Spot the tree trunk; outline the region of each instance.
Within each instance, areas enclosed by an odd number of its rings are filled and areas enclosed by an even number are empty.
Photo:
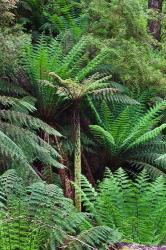
[[[160,14],[162,13],[163,1],[164,0],[148,0],[148,8],[154,10],[152,11],[156,12],[157,18],[156,16],[155,20],[150,20],[149,23],[149,29],[152,34],[156,40],[160,41],[161,37],[161,19]]]
[[[86,158],[84,153],[82,153],[82,159],[84,164],[85,172],[86,170],[86,175],[90,183],[95,187],[95,181],[93,177],[92,172],[88,163],[87,158]]]
[[[71,183],[72,179],[72,177],[69,169],[63,168],[64,169],[59,169],[58,173],[59,173],[60,178],[64,193],[65,197],[73,199],[73,191]],[[65,158],[61,145],[56,137],[53,139],[55,140],[55,144],[57,145],[58,150],[61,157],[60,159],[60,163],[65,166],[67,166],[65,159]]]
[[[77,187],[81,188],[81,143],[80,126],[80,119],[79,106],[77,106],[74,111],[73,118],[74,140],[74,180]],[[75,205],[78,211],[81,211],[81,195],[80,191],[76,190],[75,191]]]
[[[65,169],[59,169],[59,174],[61,181],[61,182],[64,192],[65,197],[72,199],[73,199],[73,191],[71,185],[71,181],[72,181],[69,170],[64,168]],[[64,164],[63,162],[60,163]]]

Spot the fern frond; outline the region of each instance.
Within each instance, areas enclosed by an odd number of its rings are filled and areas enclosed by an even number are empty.
[[[83,36],[80,40],[70,51],[67,55],[66,55],[61,63],[62,66],[59,69],[57,73],[63,77],[64,79],[64,75],[67,79],[68,78],[67,73],[68,70],[71,70],[75,63],[76,62],[80,59],[81,55],[85,52],[85,48],[86,50],[88,43],[88,38]]]
[[[125,241],[132,242],[132,241],[144,244],[158,244],[162,241],[165,236],[166,220],[165,222],[166,215],[165,211],[166,205],[166,193],[165,178],[162,176],[157,177],[155,180],[151,181],[149,176],[145,170],[142,172],[140,174],[135,180],[131,181],[125,171],[120,168],[114,175],[108,169],[104,178],[100,183],[98,188],[97,197],[93,203],[93,205],[95,208],[95,214],[92,213],[93,216],[97,216],[96,215],[102,219],[103,226],[115,227],[123,234],[123,238]],[[86,196],[86,189],[82,189]],[[151,220],[148,219],[150,215]]]
[[[164,173],[165,169],[160,168],[160,166],[157,166],[157,168],[154,164],[145,162],[140,160],[141,161],[136,160],[132,160],[128,162],[132,165],[131,166],[139,170],[146,169],[146,170],[150,175],[153,178],[158,176],[165,175]]]
[[[9,95],[13,94],[19,96],[25,96],[29,94],[24,90],[24,89],[17,85],[3,80],[0,80],[0,89],[3,94],[11,94]]]
[[[19,112],[16,112],[8,110],[2,110],[0,113],[0,118],[3,119],[4,119],[13,124],[17,124],[18,125],[23,126],[23,125],[31,129],[38,130],[42,130],[49,134],[51,134],[55,136],[61,136],[61,134],[53,128],[47,124],[38,119],[33,117],[29,115],[24,114]]]
[[[0,137],[1,145],[1,149],[0,149],[2,154],[10,156],[15,159],[19,160],[23,163],[27,165],[26,157],[25,156],[22,150],[8,137],[2,132],[0,130]]]
[[[133,134],[137,132],[135,131],[141,131],[142,129],[142,131],[148,128],[153,125],[154,125],[155,121],[156,122],[155,118],[158,117],[161,112],[165,109],[166,103],[164,100],[163,102],[161,102],[157,103],[154,107],[150,108],[150,109],[139,121],[133,128],[131,132],[131,135],[133,132]],[[151,122],[154,121],[154,123]]]
[[[112,148],[115,144],[115,142],[113,136],[112,137],[111,133],[108,132],[99,126],[97,125],[90,125],[90,129],[91,131],[95,136],[100,143],[104,145],[108,148]]]
[[[165,152],[165,145],[162,133],[166,127],[165,123],[158,126],[154,127],[161,118],[160,114],[165,108],[165,101],[156,105],[146,113],[144,113],[142,105],[133,106],[129,106],[122,108],[117,113],[118,107],[115,112],[112,106],[109,107],[105,104],[100,105],[100,111],[98,114],[94,106],[91,105],[96,116],[98,121],[99,125],[90,125],[90,129],[96,140],[103,146],[104,146],[106,151],[109,152],[111,160],[109,165],[113,164],[113,167],[117,168],[116,162],[118,162],[120,166],[126,166],[126,162],[132,165],[132,167],[139,167],[139,161],[140,163],[140,170],[143,166],[143,162],[146,168],[148,166],[152,169],[156,168],[156,172],[161,173],[162,170],[164,175],[166,167],[166,162],[164,157],[162,158]],[[161,160],[157,160],[158,157]]]
[[[97,89],[89,92],[88,94],[92,96],[93,98],[100,99],[109,100],[112,98],[109,96],[113,95],[115,95],[113,94],[118,92],[118,91],[117,89],[109,88],[103,88],[101,89]]]
[[[130,145],[130,147],[140,146],[138,145],[143,144],[149,141],[154,139],[155,138],[166,128],[166,124],[162,124],[162,125],[150,131],[149,131],[138,138],[135,142]]]
[[[75,238],[73,236],[73,240],[67,245],[67,249],[72,250],[79,249],[83,249],[90,250],[97,247],[104,250],[108,249],[108,246],[115,243],[116,242],[121,238],[121,236],[118,231],[113,230],[108,227],[104,226],[99,226],[91,228],[89,230],[82,232],[79,236]]]
[[[100,65],[107,57],[108,59],[109,54],[109,50],[105,49],[103,49],[98,55],[87,64],[87,66],[86,66],[81,70],[79,72],[76,77],[76,80],[79,81],[80,81],[87,77],[92,71],[96,69],[98,65]]]
[[[15,193],[22,191],[24,191],[20,189],[22,189],[22,179],[19,177],[18,176],[15,170],[14,169],[10,169],[8,170],[4,173],[4,174],[0,176],[0,186],[5,193],[6,195],[7,196],[12,194]]]

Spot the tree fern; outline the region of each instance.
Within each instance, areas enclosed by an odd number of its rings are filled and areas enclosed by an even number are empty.
[[[138,105],[137,107],[129,106],[125,108],[119,114],[114,117],[113,112],[111,114],[110,108],[105,104],[103,105],[100,117],[100,121],[99,125],[91,125],[90,129],[92,133],[98,142],[103,145],[106,151],[109,152],[110,158],[110,167],[116,168],[120,166],[125,167],[128,165],[131,169],[136,167],[141,168],[145,167],[149,172],[156,173],[160,174],[161,172],[165,173],[166,165],[165,166],[164,155],[165,145],[164,138],[162,138],[162,132],[166,126],[165,124],[158,125],[159,120],[165,106],[165,101],[157,104],[145,113],[142,109],[142,105]]]
[[[72,110],[73,116],[73,138],[75,150],[74,156],[75,174],[75,180],[80,184],[81,162],[81,142],[80,144],[81,137],[80,116],[82,108],[82,103],[88,96],[92,96],[95,98],[101,97],[108,100],[116,93],[116,100],[122,102],[128,102],[136,104],[138,103],[129,97],[123,99],[122,88],[113,88],[116,84],[109,81],[111,77],[104,74],[96,73],[98,66],[109,57],[109,50],[105,47],[100,51],[89,61],[87,57],[87,51],[89,47],[90,40],[90,36],[82,36],[78,42],[64,54],[63,41],[54,39],[49,44],[44,37],[41,37],[37,44],[34,47],[32,46],[25,47],[25,52],[23,56],[23,66],[29,77],[32,89],[32,93],[37,100],[38,111],[43,118],[50,121],[55,122],[54,118],[57,111],[69,108],[74,104],[74,109]],[[80,211],[81,205],[79,195],[75,195],[76,205]],[[118,94],[120,94],[120,98],[118,98]]]

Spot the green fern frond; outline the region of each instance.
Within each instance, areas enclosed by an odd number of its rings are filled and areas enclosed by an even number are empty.
[[[6,196],[10,195],[14,193],[16,193],[20,191],[24,191],[20,189],[22,189],[22,181],[20,177],[19,178],[15,170],[14,169],[10,169],[8,170],[4,173],[4,174],[0,176],[0,185],[1,189],[5,192]]]
[[[20,126],[24,126],[23,125],[31,129],[38,130],[42,130],[49,134],[51,134],[55,136],[61,136],[61,134],[53,128],[47,124],[38,119],[33,117],[29,115],[24,114],[19,112],[16,112],[8,110],[2,110],[0,113],[0,118],[3,119],[4,119],[13,124],[16,124]]]
[[[99,126],[95,125],[90,125],[90,129],[91,131],[95,136],[100,143],[104,145],[108,148],[113,148],[111,147],[115,146],[115,142],[113,136],[112,137],[111,133],[108,132]]]
[[[96,69],[98,65],[100,65],[107,57],[108,59],[109,54],[109,50],[105,49],[103,49],[98,55],[87,64],[87,66],[86,66],[81,70],[80,71],[77,75],[76,78],[76,80],[80,81],[87,77],[92,71]]]
[[[98,226],[91,228],[88,230],[83,232],[77,237],[72,239],[72,236],[71,238],[71,242],[67,245],[67,249],[72,250],[83,249],[90,250],[97,247],[98,248],[105,250],[112,244],[113,244],[118,241],[121,237],[121,236],[118,231],[110,229],[109,227],[103,226]]]
[[[55,248],[60,248],[65,246],[68,249],[81,249],[79,250],[95,248],[106,249],[108,246],[120,240],[121,235],[118,231],[107,226],[97,225],[99,226],[93,226],[92,222],[89,218],[89,214],[77,212],[71,200],[64,197],[63,192],[58,186],[49,183],[49,185],[42,181],[34,183],[27,188],[23,185],[23,181],[19,178],[13,170],[10,170],[1,177],[0,178],[0,208],[1,206],[0,215],[1,220],[0,229],[0,242],[2,250],[12,249],[13,250],[17,248],[27,250],[31,249],[34,250],[38,250],[43,248],[47,249],[51,246]],[[85,181],[87,185],[91,188],[87,181]],[[5,196],[5,191],[9,195]],[[94,198],[91,202],[95,202]]]
[[[85,53],[85,48],[86,50],[88,43],[88,38],[83,36],[80,40],[70,51],[70,52],[66,55],[61,63],[62,66],[59,69],[57,73],[63,77],[63,79],[65,75],[63,75],[68,73],[66,72],[69,70],[71,70],[75,63],[76,62],[78,61],[83,53]],[[68,79],[68,76],[66,75],[67,77]]]
[[[161,102],[157,103],[154,107],[150,108],[150,109],[140,120],[133,128],[134,129],[130,132],[133,133],[136,131],[144,130],[145,129],[150,128],[148,127],[154,125],[155,121],[156,122],[155,118],[158,117],[161,112],[165,109],[166,103],[164,100],[163,102]],[[154,121],[154,123],[151,122]]]
[[[8,94],[6,95],[11,94],[9,95],[13,94],[19,96],[25,96],[29,94],[24,90],[24,89],[17,85],[3,80],[0,80],[0,89],[3,94]]]
[[[116,160],[120,166],[126,166],[126,163],[130,163],[132,167],[142,168],[144,162],[146,169],[149,165],[149,171],[156,168],[156,172],[161,173],[162,170],[164,175],[166,167],[166,162],[163,157],[159,158],[161,156],[165,153],[165,145],[164,140],[162,137],[162,132],[166,127],[165,123],[158,126],[156,124],[161,118],[161,114],[165,106],[165,101],[157,104],[147,112],[148,113],[143,114],[143,109],[141,105],[134,106],[128,106],[121,111],[114,115],[114,110],[111,110],[111,106],[109,107],[105,104],[100,107],[101,111],[100,113],[97,113],[96,109],[93,108],[95,114],[96,114],[99,125],[90,125],[90,129],[94,137],[100,144],[104,146],[106,151],[109,152],[111,160],[109,165],[114,164],[117,169]],[[158,157],[160,160],[156,161]]]
[[[154,139],[159,135],[160,135],[162,131],[166,128],[166,124],[162,124],[162,125],[150,131],[149,131],[143,135],[138,138],[135,142],[130,145],[130,147],[136,146],[140,146],[138,145],[143,144],[149,141]]]
[[[165,178],[161,176],[158,177],[152,181],[146,171],[141,172],[135,180],[131,181],[125,171],[120,168],[114,175],[108,169],[104,178],[100,183],[97,190],[97,197],[92,204],[95,208],[95,214],[93,214],[93,210],[91,210],[92,216],[99,216],[102,220],[103,226],[107,226],[117,228],[119,232],[123,233],[123,240],[130,242],[136,242],[144,244],[160,244],[165,236],[166,220],[165,222],[166,215],[165,211],[166,205],[166,193]],[[86,188],[82,187],[82,191],[86,197],[87,192],[89,193]],[[88,207],[88,202],[86,204]],[[89,208],[91,208],[91,204]],[[151,218],[149,221],[149,217]]]

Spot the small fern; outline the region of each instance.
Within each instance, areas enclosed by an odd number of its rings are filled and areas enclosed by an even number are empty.
[[[155,245],[162,244],[166,236],[166,211],[165,213],[166,205],[166,184],[165,179],[161,176],[152,181],[151,182],[146,170],[142,171],[134,181],[131,181],[125,171],[119,168],[114,174],[109,170],[107,169],[104,180],[99,183],[97,190],[97,196],[95,192],[95,199],[88,198],[89,194],[94,192],[91,186],[86,184],[87,182],[84,177],[82,180],[82,185],[83,203],[85,207],[92,215],[99,224],[98,218],[100,218],[100,225],[119,229],[117,230],[123,234],[123,241],[132,242],[136,242],[142,244],[150,244]]]
[[[0,238],[1,249],[5,250],[9,249],[13,250],[17,249],[24,250],[37,250],[41,249],[45,250],[51,248],[56,249],[65,247],[67,249],[91,249],[95,247],[100,247],[100,249],[106,249],[109,244],[113,244],[119,240],[121,236],[116,229],[115,231],[108,227],[102,226],[94,226],[87,214],[77,212],[71,200],[64,197],[63,192],[58,186],[40,181],[41,182],[36,182],[27,187],[23,184],[23,180],[19,178],[14,170],[8,170],[5,174],[0,177]]]

